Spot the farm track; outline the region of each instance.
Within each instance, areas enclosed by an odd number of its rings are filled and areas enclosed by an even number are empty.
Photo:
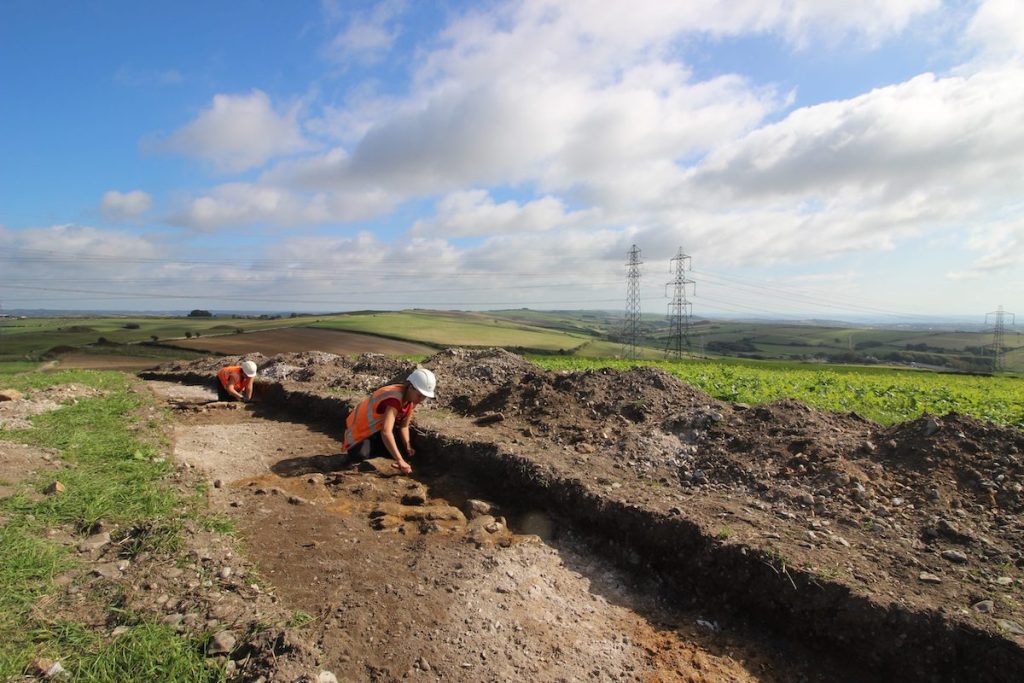
[[[439,416],[428,413],[418,419],[419,458],[430,464],[430,471],[459,471],[473,495],[486,497],[509,509],[541,509],[595,556],[610,560],[678,615],[701,614],[749,638],[746,646],[755,650],[797,653],[790,676],[755,678],[753,680],[1014,680],[1024,665],[1020,646],[929,610],[912,610],[894,603],[886,604],[851,592],[848,585],[791,566],[760,548],[714,536],[682,506],[668,510],[602,493],[531,456],[529,442],[494,438],[471,419],[449,415]],[[343,399],[270,382],[263,387],[263,408],[304,421],[340,420],[350,405]],[[191,383],[209,383],[208,373],[179,371],[151,373],[150,378]],[[650,680],[676,680],[668,668]]]

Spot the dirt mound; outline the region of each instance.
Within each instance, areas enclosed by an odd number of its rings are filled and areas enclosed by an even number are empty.
[[[1014,428],[995,425],[957,414],[950,414],[943,417],[926,415],[916,420],[894,426],[878,435],[881,446],[873,455],[873,459],[885,468],[888,474],[908,486],[913,485],[926,501],[957,509],[992,510],[1020,513],[1024,508],[1024,433]]]

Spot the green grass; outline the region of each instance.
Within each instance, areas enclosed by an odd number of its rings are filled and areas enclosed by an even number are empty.
[[[111,343],[136,345],[140,342],[149,341],[155,336],[160,342],[186,338],[186,333],[202,336],[234,333],[237,328],[247,332],[305,325],[318,319],[315,315],[273,319],[216,317],[211,318],[158,316],[114,317],[84,317],[42,317],[0,321],[0,361],[36,359],[49,350],[58,347],[81,348],[95,343],[102,337]],[[143,346],[133,346],[130,350],[112,349],[118,353],[129,353],[133,355],[152,355],[154,351]],[[109,351],[99,347],[94,347],[97,352]]]
[[[70,652],[75,654],[62,659],[62,665],[74,673],[75,682],[100,683],[128,682],[147,683],[155,681],[179,682],[184,683],[225,681],[222,668],[207,668],[203,652],[203,639],[179,637],[169,626],[141,623],[131,627],[124,633],[107,644],[93,632],[75,624],[60,624],[45,631],[48,642],[59,648],[54,652]]]
[[[40,363],[33,361],[0,361],[0,380],[7,389],[6,379],[8,376],[20,373],[28,372],[39,367]]]
[[[501,346],[508,348],[530,349],[541,352],[568,352],[593,338],[582,334],[550,330],[489,315],[457,312],[451,313],[436,311],[403,311],[356,314],[326,318],[309,326],[372,334],[397,339],[443,346],[473,346],[478,347]]]
[[[154,409],[147,394],[130,391],[130,377],[119,373],[84,371],[5,374],[3,384],[24,391],[73,382],[106,392],[32,418],[34,428],[23,430],[0,429],[0,438],[57,449],[69,467],[23,483],[19,491],[0,500],[0,516],[6,521],[0,529],[0,680],[14,679],[35,656],[58,658],[76,681],[222,681],[222,672],[206,668],[199,641],[182,638],[167,628],[130,618],[121,621],[130,627],[128,632],[110,643],[80,624],[40,622],[30,609],[35,602],[55,592],[54,577],[75,566],[75,555],[45,537],[49,528],[65,528],[83,533],[99,520],[117,525],[125,534],[117,537],[126,555],[173,550],[180,541],[180,529],[187,518],[203,518],[198,505],[199,497],[180,496],[163,483],[171,466],[158,457],[164,442],[159,420],[139,420]],[[90,595],[98,610],[111,612],[119,607],[119,595]],[[42,488],[56,477],[67,487],[60,495],[40,495]],[[222,520],[213,520],[211,526],[222,528]]]
[[[820,409],[841,412],[854,412],[885,425],[913,419],[925,413],[941,415],[955,412],[1002,424],[1024,428],[1024,381],[1018,378],[941,374],[871,367],[833,366],[818,368],[790,363],[718,362],[692,361],[648,361],[638,362],[537,356],[530,359],[543,368],[551,370],[583,370],[596,367],[626,368],[639,364],[657,367],[721,400],[754,404],[761,404],[788,397],[797,399]]]

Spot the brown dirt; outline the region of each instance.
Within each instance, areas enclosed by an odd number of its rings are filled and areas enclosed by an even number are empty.
[[[344,331],[313,328],[288,328],[239,334],[210,336],[174,341],[174,346],[222,354],[247,354],[252,353],[273,354],[281,352],[299,352],[317,350],[341,355],[358,354],[373,352],[400,355],[420,355],[433,353],[437,350],[421,344],[387,339],[381,337]]]
[[[277,420],[264,424],[247,410],[185,411],[179,438],[223,481],[212,497],[242,523],[255,560],[285,600],[316,616],[311,657],[354,679],[393,680],[407,675],[465,680],[569,680],[585,678],[641,680],[1020,680],[1024,669],[1024,453],[1024,433],[956,415],[928,416],[886,429],[854,415],[825,413],[791,400],[758,407],[722,403],[655,369],[550,374],[507,352],[447,350],[424,361],[439,377],[438,398],[417,412],[419,450],[413,480],[351,470],[337,456],[337,429],[347,404],[375,386],[406,376],[410,364],[375,354],[352,359],[319,352],[257,357],[268,418],[287,410],[307,421],[330,415],[333,424],[313,430]],[[430,504],[463,506],[468,492],[502,504],[512,531],[530,530],[530,510],[556,530],[545,544],[483,532],[422,514]],[[207,382],[223,359],[164,365],[154,377]],[[418,485],[427,487],[421,505],[386,508]]]
[[[763,636],[738,629],[722,630],[710,615],[663,606],[654,590],[591,552],[584,541],[565,531],[555,540],[552,521],[539,511],[516,512],[514,527],[543,535],[512,532],[502,509],[474,515],[465,496],[472,485],[450,472],[424,470],[419,479],[397,476],[387,462],[353,463],[339,453],[336,436],[303,424],[259,416],[240,404],[204,403],[215,397],[202,388],[185,395],[177,384],[151,383],[179,412],[174,441],[176,458],[203,473],[212,483],[211,506],[236,520],[254,563],[282,604],[313,616],[311,625],[289,632],[293,656],[252,657],[237,670],[247,681],[268,673],[276,680],[289,680],[300,671],[330,670],[342,680],[510,680],[562,681],[575,680],[720,681],[856,680],[804,650],[771,648]]]
[[[16,484],[32,477],[44,470],[58,470],[62,464],[56,451],[23,444],[0,441],[0,497],[5,497],[14,493],[17,489]]]

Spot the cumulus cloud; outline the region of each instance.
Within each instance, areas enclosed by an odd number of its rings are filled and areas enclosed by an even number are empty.
[[[857,36],[869,44],[901,32],[911,20],[937,7],[936,0],[848,3],[796,0],[775,6],[753,0],[707,5],[642,0],[628,5],[584,0],[575,4],[540,0],[502,4],[456,17],[413,70],[412,87],[405,97],[377,97],[359,90],[348,107],[326,107],[310,126],[347,143],[312,157],[280,163],[261,178],[261,183],[303,194],[385,194],[397,199],[456,193],[469,186],[533,183],[547,195],[572,194],[576,200],[624,213],[661,200],[681,182],[680,161],[697,158],[750,131],[786,102],[786,95],[731,75],[700,81],[679,61],[675,45],[685,35],[733,36],[751,32],[774,33],[799,46],[814,36]],[[217,96],[212,107],[169,139],[172,146],[212,160],[224,169],[247,169],[305,145],[293,113],[277,115],[262,92],[246,97]],[[328,52],[345,59],[389,48],[405,4],[388,2],[351,16]],[[294,220],[295,210],[279,211],[280,201],[241,201],[203,197],[195,201],[185,221],[192,225],[251,219],[264,207],[263,221]],[[323,7],[329,19],[343,16],[330,2]],[[264,187],[258,193],[266,199],[280,191]],[[250,120],[250,125],[235,126],[235,119]]]
[[[351,221],[380,216],[409,199],[438,197],[434,214],[411,225],[413,235],[452,238],[501,236],[508,248],[535,232],[604,235],[619,261],[631,239],[645,239],[655,254],[670,256],[680,244],[698,246],[708,255],[727,263],[781,262],[890,248],[929,232],[952,230],[980,219],[988,208],[1020,195],[1024,155],[1024,129],[1013,116],[1024,108],[1024,72],[1012,64],[920,76],[852,98],[801,108],[775,120],[789,105],[791,94],[735,74],[699,79],[680,58],[680,42],[769,33],[794,49],[852,43],[866,49],[892,38],[940,6],[938,0],[848,2],[739,0],[730,3],[602,2],[529,1],[496,5],[457,17],[419,56],[408,93],[378,96],[372,86],[349,89],[347,103],[324,107],[308,125],[333,145],[310,156],[280,160],[253,182],[224,184],[183,202],[170,221],[201,230],[252,224],[291,226]],[[217,96],[213,106],[171,139],[204,150],[224,168],[250,168],[304,147],[296,108],[280,114],[258,90],[248,97]],[[330,50],[334,58],[353,61],[391,48],[401,7],[388,4],[349,19]],[[988,45],[1014,44],[1012,8],[999,0],[983,2],[965,38]],[[233,112],[247,112],[257,128],[290,130],[293,135],[251,135],[262,140],[292,140],[272,149],[227,138],[214,145],[196,131],[218,132]],[[481,187],[523,189],[514,201],[497,201]]]
[[[984,0],[972,18],[965,34],[965,40],[981,52],[983,59],[992,60],[1020,59],[1024,54],[1024,5],[1018,0]]]
[[[450,194],[438,202],[435,217],[417,221],[410,230],[414,235],[436,235],[450,238],[478,235],[498,235],[516,232],[531,232],[573,227],[588,219],[593,212],[568,213],[561,200],[548,196],[521,204],[514,201],[496,203],[486,190],[470,190]]]
[[[14,249],[30,250],[39,254],[71,258],[103,256],[116,260],[130,256],[146,257],[160,254],[157,246],[138,234],[121,230],[105,230],[73,224],[63,224],[40,228],[31,228],[19,230],[0,230],[0,239],[5,246]]]
[[[219,170],[226,172],[239,172],[261,166],[273,158],[310,149],[310,143],[304,138],[298,121],[299,109],[297,105],[282,112],[275,110],[268,96],[263,91],[255,90],[246,95],[217,94],[209,107],[202,111],[195,120],[173,133],[156,147],[207,160]]]
[[[16,301],[21,295],[37,306],[40,298],[59,307],[76,304],[94,288],[111,292],[114,298],[131,296],[133,289],[125,289],[121,283],[136,277],[158,278],[163,266],[144,262],[148,259],[158,259],[166,253],[159,245],[140,235],[123,230],[103,230],[88,226],[62,224],[45,227],[11,230],[0,227],[0,250],[16,257],[4,263],[5,276],[11,278],[10,291]]]
[[[941,78],[927,74],[844,101],[831,102],[797,110],[778,123],[769,125],[715,151],[697,170],[692,181],[705,189],[718,189],[749,198],[771,195],[833,195],[836,191],[851,188],[901,195],[915,188],[949,185],[963,190],[1008,189],[999,176],[1024,164],[1024,133],[1018,112],[1024,111],[1024,68],[1011,67],[963,77]]]
[[[130,220],[139,218],[152,208],[152,197],[147,193],[141,190],[134,190],[126,193],[110,190],[103,195],[100,205],[100,210],[103,215],[112,220]]]
[[[394,199],[381,190],[369,190],[362,192],[298,193],[276,186],[252,183],[229,183],[218,186],[201,196],[187,199],[166,218],[170,224],[205,231],[229,227],[265,223],[288,227],[301,225],[356,221],[379,216],[394,208]]]
[[[360,106],[367,117],[361,124],[357,112],[333,110],[317,124],[328,128],[332,120],[366,132],[348,150],[326,162],[323,156],[290,167],[296,186],[318,190],[372,183],[411,196],[451,192],[467,185],[536,182],[546,191],[578,190],[591,202],[610,192],[609,202],[652,187],[650,180],[673,174],[675,160],[701,154],[752,129],[785,100],[769,87],[757,87],[734,75],[700,82],[673,56],[672,44],[684,34],[737,35],[748,32],[775,32],[799,44],[812,33],[842,36],[856,34],[870,43],[898,33],[914,18],[937,7],[936,0],[863,3],[792,2],[776,7],[753,1],[701,6],[690,3],[639,2],[626,5],[594,2],[560,3],[542,1],[504,4],[457,18],[442,34],[440,47],[428,52],[414,75],[414,86],[405,101],[390,101],[387,112],[364,99]]]

